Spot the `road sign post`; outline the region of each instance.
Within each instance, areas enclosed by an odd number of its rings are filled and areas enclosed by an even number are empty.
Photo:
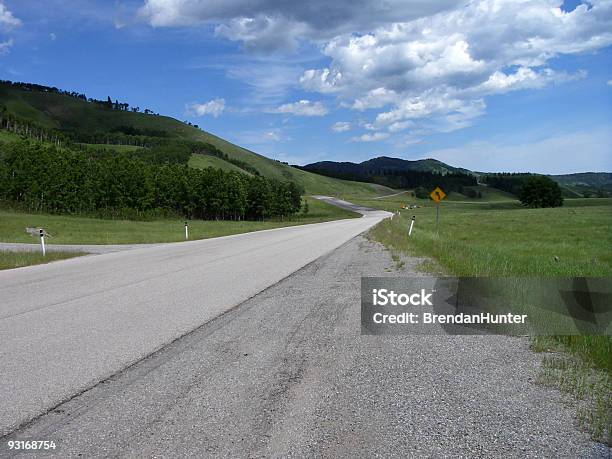
[[[438,233],[439,219],[439,206],[441,201],[446,197],[446,193],[439,187],[436,187],[429,195],[432,200],[436,203],[436,233]]]
[[[42,254],[44,256],[46,256],[45,240],[44,233],[44,229],[40,229],[39,232],[41,244]]]

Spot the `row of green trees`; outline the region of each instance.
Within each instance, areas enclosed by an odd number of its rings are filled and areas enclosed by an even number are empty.
[[[193,169],[181,164],[154,164],[123,155],[99,155],[86,151],[77,151],[24,140],[0,146],[0,200],[16,203],[26,210],[56,213],[92,213],[126,209],[143,212],[156,210],[167,211],[189,218],[208,219],[259,219],[288,216],[299,211],[301,204],[301,190],[293,183],[287,183],[261,177],[209,168],[201,170]]]
[[[542,175],[519,173],[499,173],[497,174],[488,174],[481,177],[481,180],[490,186],[507,192],[517,196],[523,205],[534,208],[543,207],[559,207],[563,205],[563,194],[559,184],[550,178]]]

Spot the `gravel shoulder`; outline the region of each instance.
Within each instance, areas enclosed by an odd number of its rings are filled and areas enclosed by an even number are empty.
[[[385,248],[359,236],[187,335],[65,403],[5,439],[45,439],[57,441],[61,457],[184,457],[188,456],[241,457],[412,457],[416,456],[553,457],[609,457],[610,449],[595,443],[575,427],[574,412],[560,393],[535,384],[541,357],[529,351],[527,339],[492,336],[410,336],[396,337],[360,336],[359,276],[413,275],[417,259],[407,259],[400,272]]]

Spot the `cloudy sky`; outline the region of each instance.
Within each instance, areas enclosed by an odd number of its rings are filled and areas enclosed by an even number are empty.
[[[89,97],[117,99],[201,125],[207,130],[267,156],[298,164],[324,160],[360,161],[382,155],[413,159],[432,157],[469,169],[561,173],[581,171],[612,171],[612,0],[349,0],[121,0],[0,0],[0,78],[34,82],[85,92]]]

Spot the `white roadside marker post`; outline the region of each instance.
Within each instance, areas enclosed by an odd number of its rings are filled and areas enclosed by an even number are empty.
[[[39,231],[40,236],[41,246],[43,256],[46,256],[46,252],[44,235],[44,231],[45,230],[41,229]]]
[[[188,227],[188,223],[189,222],[185,221],[185,239],[188,240],[189,238]]]
[[[409,235],[410,237],[413,229],[413,228],[415,220],[415,216],[413,216],[411,220],[410,226],[409,229]]]

